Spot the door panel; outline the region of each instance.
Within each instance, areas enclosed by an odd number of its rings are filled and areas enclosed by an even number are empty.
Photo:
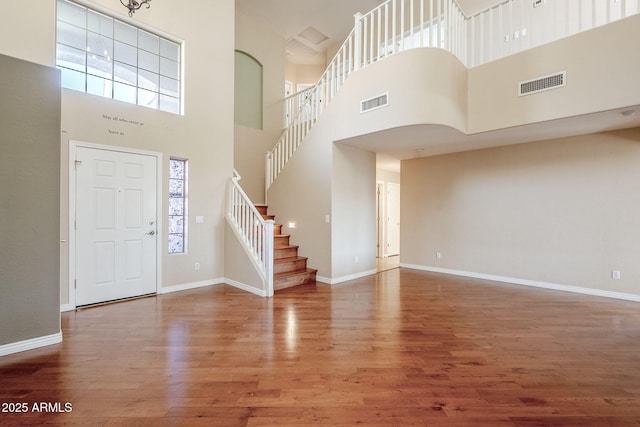
[[[79,306],[152,293],[156,292],[156,249],[157,245],[156,220],[156,177],[157,159],[153,156],[81,147],[76,148],[76,305]]]

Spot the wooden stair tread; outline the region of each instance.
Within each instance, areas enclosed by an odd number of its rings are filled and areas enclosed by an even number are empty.
[[[308,259],[307,257],[295,256],[293,257],[291,257],[274,259],[274,263],[283,263],[299,261],[307,260]]]

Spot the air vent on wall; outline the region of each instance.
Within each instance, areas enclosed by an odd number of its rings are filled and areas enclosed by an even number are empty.
[[[522,96],[540,92],[547,90],[566,86],[566,70],[561,72],[538,78],[522,82],[519,83],[518,90],[518,96]]]
[[[361,101],[361,105],[360,112],[362,113],[388,106],[388,93],[386,93],[375,97]]]

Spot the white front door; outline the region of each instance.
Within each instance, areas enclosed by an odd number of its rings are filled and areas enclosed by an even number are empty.
[[[76,147],[76,251],[76,306],[91,304],[147,294],[156,293],[157,197],[157,158],[153,156],[83,147]]]
[[[387,183],[387,198],[386,202],[387,216],[387,249],[386,254],[387,256],[398,255],[400,252],[400,184],[394,183]]]

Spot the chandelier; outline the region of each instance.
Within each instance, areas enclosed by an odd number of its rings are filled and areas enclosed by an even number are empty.
[[[146,5],[147,9],[150,8],[150,4],[149,4],[151,0],[142,0],[138,1],[134,0],[128,0],[128,4],[120,0],[123,6],[125,6],[129,10],[128,14],[131,18],[132,17],[136,10],[141,9],[142,5]]]

